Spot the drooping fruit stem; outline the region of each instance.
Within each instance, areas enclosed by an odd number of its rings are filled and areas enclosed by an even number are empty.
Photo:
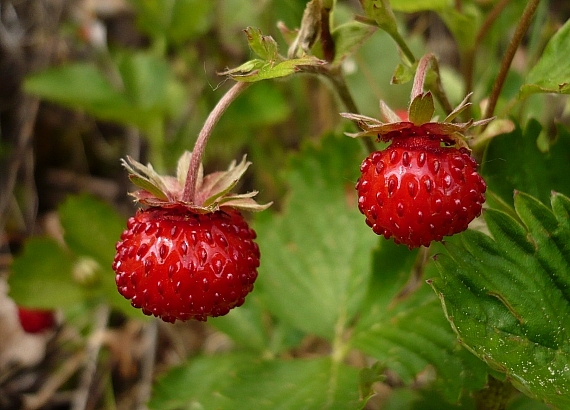
[[[216,124],[230,104],[235,100],[240,93],[248,87],[250,83],[246,82],[236,82],[218,102],[207,118],[198,136],[192,153],[182,199],[186,202],[193,203],[195,199],[196,187],[198,173],[208,140]]]
[[[528,29],[539,4],[540,0],[529,0],[524,10],[520,20],[515,30],[513,37],[510,42],[503,59],[489,98],[484,118],[488,118],[492,117],[500,94],[515,54],[522,41],[524,36]]]
[[[418,96],[422,95],[428,72],[430,65],[435,73],[436,74],[435,83],[431,83],[431,90],[439,102],[446,113],[448,114],[452,112],[453,108],[446,95],[442,85],[438,61],[434,54],[428,53],[419,60],[412,88],[411,94],[410,103]]]

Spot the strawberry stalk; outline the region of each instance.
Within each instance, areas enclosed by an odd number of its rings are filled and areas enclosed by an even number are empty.
[[[539,4],[540,0],[530,0],[527,4],[524,10],[518,25],[506,51],[491,92],[485,113],[484,118],[490,118],[493,116],[500,94],[516,52],[522,41],[531,23]]]
[[[183,201],[190,203],[195,203],[196,189],[199,169],[205,150],[206,146],[213,129],[229,105],[250,85],[246,82],[236,82],[218,102],[207,118],[197,138],[191,157],[186,181],[182,197]]]
[[[412,88],[410,103],[417,97],[422,95],[427,74],[430,64],[436,75],[435,84],[433,84],[432,90],[434,94],[447,114],[452,113],[453,108],[444,91],[439,70],[439,67],[437,59],[434,54],[428,53],[419,60],[417,69]]]

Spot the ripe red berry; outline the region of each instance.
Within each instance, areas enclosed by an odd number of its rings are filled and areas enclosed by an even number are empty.
[[[167,322],[194,319],[204,321],[208,318],[227,314],[231,308],[243,305],[246,294],[252,291],[258,268],[260,255],[258,246],[254,241],[256,235],[236,209],[226,208],[208,213],[194,213],[184,206],[154,207],[140,211],[128,221],[127,227],[116,247],[117,251],[113,265],[116,275],[116,281],[119,291],[134,307],[142,309],[143,313],[160,317]]]
[[[390,146],[383,150],[375,152],[365,159],[361,166],[361,176],[357,184],[359,210],[365,215],[367,224],[378,234],[412,248],[423,245],[427,246],[433,241],[440,241],[444,237],[464,231],[470,222],[481,213],[486,184],[476,170],[477,164],[469,154],[467,149],[443,146],[438,138],[419,135],[414,132],[403,131],[393,138]]]
[[[29,308],[18,307],[18,314],[20,323],[25,332],[30,333],[39,333],[54,327],[55,323],[55,316],[53,310],[27,309]]]

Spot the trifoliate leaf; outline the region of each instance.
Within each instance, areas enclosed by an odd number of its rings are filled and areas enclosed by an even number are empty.
[[[150,409],[171,410],[185,408],[229,410],[240,409],[272,410],[276,409],[287,410],[305,409],[310,410],[336,410],[361,408],[363,403],[359,402],[358,391],[358,370],[325,358],[305,360],[262,360],[253,355],[234,353],[211,356],[202,356],[171,370],[156,383],[149,405]]]
[[[256,285],[257,291],[271,312],[286,323],[303,331],[331,339],[349,323],[356,313],[365,294],[370,271],[371,251],[376,242],[376,237],[363,222],[363,218],[357,209],[354,186],[359,174],[359,165],[363,158],[359,143],[344,137],[329,136],[323,139],[319,147],[306,145],[300,154],[292,158],[285,178],[291,187],[291,193],[280,214],[265,212],[256,215],[255,228],[258,234],[258,242],[263,256]]]
[[[490,209],[486,211],[485,218],[491,237],[483,233],[470,230],[453,238],[453,242],[446,245],[447,252],[438,256],[436,262],[441,276],[430,282],[440,298],[448,320],[465,346],[494,369],[505,374],[517,388],[525,393],[562,409],[570,407],[570,268],[570,222],[568,215],[570,199],[560,194],[551,196],[552,210],[528,194],[518,193],[515,197],[515,210],[522,223],[502,212]]]
[[[463,392],[481,388],[485,384],[486,366],[482,363],[473,363],[477,359],[469,360],[469,354],[457,343],[456,336],[445,319],[438,301],[427,284],[414,271],[414,265],[418,255],[418,251],[410,251],[404,246],[399,246],[382,239],[380,247],[374,254],[373,272],[366,301],[362,308],[362,315],[356,324],[351,341],[351,346],[359,349],[382,363],[397,374],[407,384],[411,384],[419,373],[430,367],[435,370],[437,389],[442,392],[448,401],[457,402]]]

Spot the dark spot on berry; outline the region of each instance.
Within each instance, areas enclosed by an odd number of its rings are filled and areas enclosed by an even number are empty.
[[[134,287],[136,287],[139,283],[139,273],[135,271],[131,274],[130,279],[133,286]]]
[[[200,263],[201,267],[202,266],[206,263],[208,255],[208,254],[205,248],[201,247],[200,247],[198,251],[198,255]]]
[[[418,166],[422,168],[426,161],[426,154],[425,152],[421,152],[418,157]]]
[[[164,285],[163,281],[160,281],[160,279],[157,283],[157,289],[158,293],[162,296],[164,296]]]
[[[414,180],[408,182],[408,191],[409,195],[413,198],[416,196],[418,188],[417,186],[417,182]]]
[[[422,224],[424,219],[424,215],[422,211],[418,211],[417,214],[417,222],[420,224]]]
[[[381,208],[384,204],[384,202],[382,198],[382,194],[379,192],[377,192],[375,196],[376,196],[376,201],[377,203]]]
[[[404,166],[409,166],[410,164],[410,155],[406,150],[402,155],[402,162]]]
[[[389,197],[391,197],[394,193],[396,189],[398,186],[398,180],[396,176],[395,175],[391,175],[388,180],[387,185]]]
[[[449,189],[451,187],[453,180],[450,174],[445,174],[443,180],[445,188]]]
[[[438,198],[434,201],[434,211],[436,214],[441,212],[443,206],[443,202],[442,199]]]
[[[371,161],[375,164],[379,161],[382,156],[382,153],[378,151],[377,151],[373,153],[371,157]]]
[[[434,160],[432,164],[433,166],[433,171],[436,175],[439,172],[440,168],[440,162],[438,160]]]
[[[142,258],[147,253],[149,249],[149,245],[146,243],[142,243],[144,244],[141,244],[136,252],[137,258],[138,259]]]
[[[204,292],[208,292],[210,287],[210,284],[207,278],[203,278],[202,282],[203,286],[203,290]]]
[[[462,157],[460,156],[453,156],[451,160],[451,164],[455,167],[461,170],[462,169],[465,167],[465,163]]]
[[[205,235],[206,240],[210,246],[215,246],[215,243],[212,236],[211,232],[207,231],[206,230]]]
[[[404,215],[405,208],[403,203],[401,202],[399,202],[396,207],[396,211],[399,217],[403,217]]]
[[[181,289],[182,283],[181,281],[177,281],[174,288],[174,292],[178,294],[179,293]]]
[[[433,188],[433,184],[432,180],[428,177],[426,177],[423,182],[427,193],[430,194]]]
[[[135,234],[139,234],[141,233],[145,230],[146,226],[144,223],[138,223],[137,225],[136,223],[133,229],[133,231]]]
[[[390,162],[393,164],[397,163],[399,158],[398,151],[394,149],[390,151]]]
[[[376,205],[372,205],[369,210],[369,214],[372,219],[376,220],[378,217],[378,209]]]
[[[361,173],[365,173],[368,169],[370,166],[370,162],[368,158],[367,158],[361,163],[360,170]]]
[[[361,192],[365,192],[369,190],[370,184],[367,180],[362,180],[360,183],[359,187],[359,191]]]
[[[186,240],[184,240],[181,242],[180,249],[183,255],[187,255],[188,251],[188,244]]]
[[[219,233],[215,236],[215,238],[218,244],[225,248],[226,248],[230,245],[229,244],[226,238],[223,234]]]
[[[148,259],[147,258],[144,262],[144,271],[147,276],[151,273],[154,264],[153,264],[152,260]]]
[[[159,248],[159,254],[160,258],[164,259],[167,257],[169,250],[167,245],[166,244],[162,244]]]
[[[379,161],[376,163],[375,170],[377,174],[381,174],[383,171],[385,167],[385,165],[383,161]]]
[[[147,235],[151,235],[157,230],[157,226],[155,224],[149,223],[148,223],[146,227],[145,232]]]

